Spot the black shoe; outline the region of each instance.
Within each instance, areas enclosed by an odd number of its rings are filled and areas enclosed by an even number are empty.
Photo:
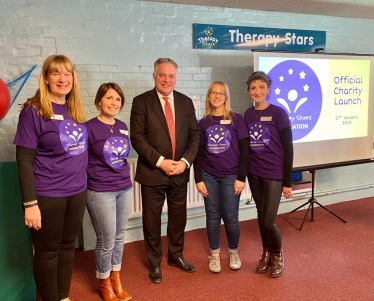
[[[192,264],[185,260],[183,256],[181,256],[177,259],[168,258],[168,265],[176,267],[183,271],[192,273],[196,271],[196,269]]]
[[[162,275],[161,270],[159,265],[155,267],[151,266],[151,268],[149,270],[149,278],[153,283],[158,284],[162,282]]]

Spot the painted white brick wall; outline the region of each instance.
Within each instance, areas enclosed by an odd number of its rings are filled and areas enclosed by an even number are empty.
[[[374,20],[366,20],[245,10],[147,2],[131,0],[112,1],[106,0],[73,0],[69,1],[49,0],[0,0],[0,76],[4,81],[8,81],[34,65],[38,65],[8,114],[0,123],[0,161],[15,161],[15,148],[12,144],[18,119],[19,105],[35,93],[41,65],[47,56],[59,53],[67,55],[77,66],[85,107],[88,117],[94,117],[97,113],[93,103],[96,90],[102,82],[115,81],[125,90],[126,104],[120,118],[128,123],[132,99],[136,95],[152,88],[152,64],[159,57],[170,57],[176,60],[180,67],[177,89],[190,96],[195,95],[200,97],[202,103],[200,113],[203,114],[205,94],[211,81],[220,80],[227,82],[231,91],[233,109],[242,114],[250,104],[246,91],[245,81],[253,69],[253,54],[248,51],[199,50],[192,48],[192,23],[204,23],[314,30],[327,30],[327,52],[373,53],[374,45]],[[338,189],[373,183],[374,171],[373,163],[318,172],[318,187],[323,190]]]

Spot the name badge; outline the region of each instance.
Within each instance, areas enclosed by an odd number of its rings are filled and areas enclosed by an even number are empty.
[[[121,134],[128,135],[128,131],[126,130],[121,129],[119,130]]]
[[[229,120],[222,120],[221,119],[220,124],[229,124],[232,122]]]
[[[63,115],[54,115],[53,117],[52,115],[50,119],[53,120],[64,120],[64,119]]]
[[[260,119],[260,121],[272,121],[272,116],[265,117],[267,116],[262,116]]]

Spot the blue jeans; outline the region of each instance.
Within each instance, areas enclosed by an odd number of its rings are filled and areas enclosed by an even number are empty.
[[[124,244],[124,236],[128,220],[132,205],[133,188],[114,192],[96,192],[88,189],[88,195],[87,206],[97,238],[95,253],[96,271],[96,277],[99,279],[105,279],[109,277],[111,271],[120,271]]]
[[[233,175],[222,178],[217,178],[206,172],[203,168],[202,173],[202,180],[206,187],[208,193],[208,197],[204,198],[206,214],[206,223],[207,233],[211,251],[213,253],[219,253],[220,247],[220,240],[221,218],[223,219],[227,239],[230,250],[237,250],[239,241],[240,233],[239,221],[238,217],[239,213],[239,207],[240,195],[235,195],[234,185],[237,175]]]

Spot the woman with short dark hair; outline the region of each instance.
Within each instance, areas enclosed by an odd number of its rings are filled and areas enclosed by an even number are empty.
[[[250,108],[245,112],[244,117],[247,124],[250,138],[250,156],[248,168],[248,180],[256,206],[258,215],[258,222],[260,230],[263,248],[260,259],[255,271],[258,273],[265,273],[269,271],[269,275],[274,278],[279,277],[283,274],[284,268],[284,258],[282,248],[281,234],[276,224],[276,218],[282,193],[284,197],[289,198],[293,196],[291,187],[293,152],[291,125],[287,114],[282,108],[268,103],[267,98],[270,92],[271,80],[264,72],[256,71],[249,77],[247,82],[249,94],[254,102],[254,107]]]
[[[128,129],[125,123],[115,118],[124,106],[125,100],[122,90],[116,83],[104,83],[98,89],[94,104],[101,114],[87,122],[89,138],[88,181],[88,195],[87,206],[97,237],[95,253],[96,269],[96,276],[100,281],[100,291],[104,301],[130,300],[131,296],[123,289],[120,280],[120,275],[125,232],[132,204],[133,191],[130,176],[130,170],[127,160],[130,150]]]

